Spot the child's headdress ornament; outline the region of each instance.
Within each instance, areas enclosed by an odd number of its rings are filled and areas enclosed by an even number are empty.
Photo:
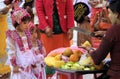
[[[12,11],[12,12],[11,16],[12,20],[13,25],[16,21],[19,25],[21,23],[21,19],[26,16],[30,17],[30,15],[25,9],[19,8],[17,9]]]
[[[36,27],[34,23],[32,22],[30,22],[29,25],[29,31],[33,31],[31,30],[36,29]]]

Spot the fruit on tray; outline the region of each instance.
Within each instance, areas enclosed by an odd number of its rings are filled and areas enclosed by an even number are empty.
[[[78,59],[80,59],[78,55],[74,54],[72,54],[71,56],[70,54],[69,60],[73,62],[76,62],[80,60]]]
[[[9,65],[7,65],[0,63],[0,75],[2,75],[6,74],[10,72],[10,68]]]
[[[56,61],[57,60],[61,60],[62,58],[62,54],[59,54],[55,56]]]
[[[88,65],[84,66],[86,65],[81,65],[77,62],[70,62],[72,61],[68,62],[61,66],[62,69],[71,70],[96,70],[95,66],[93,65]]]
[[[59,61],[55,61],[53,64],[53,67],[56,68],[60,68],[61,66],[65,64],[66,63],[62,60],[57,60]]]
[[[46,56],[44,60],[47,65],[50,66],[57,68],[59,68],[64,64],[66,63],[62,60],[59,60],[54,57],[52,57],[48,56],[47,58]]]
[[[82,60],[81,58],[80,62],[80,65],[88,65],[93,64],[92,61],[91,57],[86,57],[86,58]]]
[[[77,55],[78,57],[82,57],[81,56],[83,53],[79,50],[73,50],[73,53]]]
[[[68,47],[64,50],[63,54],[64,56],[68,56],[69,57],[72,53],[73,55],[73,52],[71,48],[69,47]]]
[[[49,66],[53,66],[54,61],[55,63],[55,58],[51,56],[47,56],[49,57],[45,57],[44,62]]]
[[[71,68],[71,70],[82,70],[82,69],[79,63],[77,62],[73,64]]]
[[[91,47],[91,45],[89,41],[85,41],[82,45],[84,47]]]
[[[71,70],[71,68],[74,63],[75,62],[70,61],[61,66],[62,70],[63,69]]]
[[[75,49],[74,47],[74,49],[70,47],[65,47],[67,48],[62,48],[58,50],[56,49],[52,51],[54,52],[51,52],[51,55],[50,53],[47,57],[46,56],[44,60],[46,64],[47,65],[55,68],[59,68],[69,70],[97,70],[102,68],[102,66],[100,66],[94,65],[93,61],[91,64],[91,60],[92,61],[90,56],[89,55],[88,56],[86,52],[85,54],[81,49],[77,48]],[[87,46],[91,46],[91,44],[87,41],[82,45]]]

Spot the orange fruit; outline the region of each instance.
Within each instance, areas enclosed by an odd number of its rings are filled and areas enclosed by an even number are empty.
[[[79,57],[81,57],[82,53],[80,50],[73,50],[73,53],[77,55]]]
[[[75,62],[79,61],[79,57],[75,54],[71,54],[73,55],[70,55],[69,60],[73,62]]]
[[[72,53],[73,55],[73,52],[71,48],[69,47],[68,47],[64,50],[63,54],[64,56],[68,56],[69,57]]]

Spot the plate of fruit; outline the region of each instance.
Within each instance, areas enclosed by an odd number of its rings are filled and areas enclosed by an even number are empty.
[[[72,46],[70,47],[64,47],[53,50],[46,56],[44,60],[46,64],[46,65],[59,71],[68,72],[72,72],[70,73],[76,72],[87,73],[100,72],[105,70],[102,70],[103,66],[103,63],[99,64],[101,65],[97,65],[91,64],[89,63],[90,59],[89,58],[91,57],[88,57],[86,61],[81,61],[87,57],[87,55],[88,51],[83,48],[81,48],[77,46]],[[91,47],[91,45],[87,40],[86,42],[82,44],[82,47]]]
[[[67,47],[65,48],[59,48],[54,50],[49,53],[47,57],[45,57],[45,60],[44,60],[46,64],[47,65],[54,68],[59,69],[65,70],[76,71],[91,71],[89,70],[93,71],[91,70],[97,70],[97,67],[95,65],[91,65],[88,63],[87,65],[83,65],[85,64],[89,61],[86,60],[86,61],[81,63],[81,59],[83,59],[86,55],[86,50],[82,49],[83,48],[71,47]],[[89,58],[87,59],[89,60]]]

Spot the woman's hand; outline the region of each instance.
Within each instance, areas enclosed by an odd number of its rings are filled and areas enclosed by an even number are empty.
[[[67,30],[69,31],[67,32],[69,40],[71,40],[73,37],[73,29],[72,28]]]
[[[1,10],[0,9],[0,14],[6,14],[10,11],[8,10],[13,6],[10,4],[8,5],[4,8]]]
[[[93,52],[95,49],[95,48],[87,46],[81,46],[83,45],[79,46],[79,48],[83,48],[84,49],[89,53]]]
[[[103,37],[105,35],[106,31],[98,31],[94,32],[96,37],[97,36]]]
[[[45,30],[45,32],[47,36],[48,37],[52,37],[53,33],[51,28],[49,27],[48,26]]]

